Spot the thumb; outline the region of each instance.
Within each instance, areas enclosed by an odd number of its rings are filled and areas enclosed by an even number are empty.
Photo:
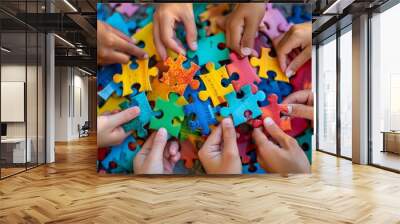
[[[286,72],[286,76],[290,78],[290,77],[294,75],[298,69],[299,68],[306,62],[311,58],[311,46],[307,46],[307,47],[303,49],[303,51],[292,60],[286,69],[285,74]]]
[[[264,127],[266,130],[277,143],[283,148],[289,148],[290,144],[289,139],[290,141],[291,137],[282,131],[281,128],[276,125],[272,118],[268,117],[265,119],[264,120]]]
[[[236,137],[236,132],[231,118],[226,118],[222,120],[222,127],[223,137],[224,143],[223,141],[224,146],[223,150],[223,154],[233,155],[238,154],[238,151]]]
[[[118,113],[111,115],[109,115],[109,120],[110,120],[109,124],[114,128],[118,127],[125,123],[126,123],[135,118],[139,115],[140,111],[139,107],[135,107],[137,106],[133,107],[132,107]]]
[[[160,128],[155,135],[153,140],[153,144],[150,150],[149,156],[148,157],[148,161],[162,161],[163,157],[164,150],[167,143],[168,134],[165,128]]]
[[[195,22],[193,16],[191,17],[186,17],[182,19],[182,21],[184,25],[186,33],[186,40],[188,45],[190,49],[194,51],[197,50],[197,30]]]
[[[304,118],[309,120],[313,120],[313,108],[312,106],[308,106],[301,104],[289,104],[288,107],[288,112],[287,114],[294,117]]]

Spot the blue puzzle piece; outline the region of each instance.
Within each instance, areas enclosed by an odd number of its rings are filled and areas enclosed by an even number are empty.
[[[259,106],[258,107],[258,102],[262,102],[265,98],[265,93],[261,91],[258,91],[254,94],[252,93],[250,84],[240,88],[243,93],[243,98],[237,98],[236,92],[232,92],[226,95],[225,97],[228,103],[229,107],[225,107],[221,109],[221,114],[223,117],[232,116],[234,125],[236,126],[246,122],[249,118],[253,119],[261,116],[262,112]],[[246,116],[246,112],[250,112],[252,113]]]
[[[103,5],[105,4],[99,3],[97,5],[97,20],[104,21],[106,20],[107,16],[106,7]]]
[[[151,118],[154,114],[154,113],[148,101],[145,93],[143,92],[133,96],[133,93],[130,98],[132,102],[124,101],[124,102],[120,104],[121,109],[124,110],[134,106],[138,106],[140,108],[140,112],[139,116],[127,123],[123,125],[124,130],[127,132],[133,130],[135,130],[137,134],[140,138],[143,138],[147,136],[147,131],[144,127],[145,125],[149,123]]]
[[[304,133],[296,138],[297,141],[299,145],[303,150],[307,157],[311,165],[312,161],[312,139],[313,129],[311,128],[307,128]]]
[[[124,145],[123,149],[122,147],[121,156],[118,165],[119,166],[123,167],[128,173],[132,173],[133,171],[133,161],[137,154],[140,150],[141,147],[140,147],[132,136],[130,136],[128,137],[128,146]],[[134,147],[131,150],[131,146]],[[129,144],[131,144],[132,145],[130,146]]]
[[[114,64],[110,65],[104,66],[98,70],[97,81],[97,85],[100,86],[104,87],[113,80],[114,73],[115,74],[121,74],[122,72],[122,68],[121,64]]]
[[[117,13],[115,13],[107,19],[106,22],[108,24],[116,29],[120,30],[121,32],[130,37],[132,34],[132,33],[136,26],[136,22],[132,20],[133,21],[125,21],[121,14]]]
[[[226,41],[225,40],[225,34],[221,32],[215,35],[204,38],[198,40],[198,47],[196,51],[189,50],[187,54],[189,58],[193,58],[197,57],[197,65],[202,66],[209,62],[213,62],[215,66],[215,69],[217,69],[221,66],[219,61],[229,60],[229,50],[225,46]]]
[[[142,28],[144,27],[151,22],[152,22],[153,16],[155,9],[153,6],[148,6],[145,10],[145,12],[146,16],[142,19],[139,21],[138,26],[138,27]]]
[[[121,151],[122,153],[122,148],[117,146],[112,146],[114,147],[111,147],[110,151],[104,159],[104,160],[101,161],[102,166],[107,170],[111,169],[110,168],[110,163],[113,162],[118,163],[116,162],[120,159]]]
[[[105,86],[102,90],[98,92],[98,94],[103,100],[107,100],[114,92],[119,96],[123,95],[122,94],[122,83],[115,83],[112,81]]]
[[[298,24],[306,22],[311,21],[312,17],[311,13],[307,12],[304,7],[303,7],[299,5],[294,5],[292,9],[292,16],[288,17],[288,21],[295,24]]]
[[[194,90],[193,91],[189,85],[187,88],[192,90],[185,91],[185,93],[189,91],[188,95],[192,98],[192,103],[184,106],[184,112],[187,117],[193,114],[196,115],[195,120],[189,121],[189,126],[193,131],[199,129],[203,135],[207,135],[211,132],[209,126],[217,123],[216,117],[215,115],[218,111],[218,109],[211,106],[211,101],[209,100],[205,101],[201,101],[198,96],[198,91]]]
[[[268,72],[268,79],[261,78],[261,81],[259,85],[258,84],[258,89],[264,92],[266,96],[270,95],[271,94],[276,94],[278,97],[278,103],[281,103],[284,97],[290,94],[292,90],[292,88],[290,84],[284,82],[276,81],[274,80],[275,74],[271,74],[275,72],[269,71]],[[269,105],[269,101],[266,99],[259,104],[262,107]]]
[[[242,173],[245,174],[264,174],[266,173],[265,170],[264,170],[260,167],[258,163],[251,163],[249,164],[243,165],[242,168]]]

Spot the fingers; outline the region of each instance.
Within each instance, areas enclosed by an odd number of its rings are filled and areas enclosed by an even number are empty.
[[[169,146],[168,150],[164,150],[168,152],[169,156],[170,163],[171,162],[176,163],[180,158],[179,146],[178,142],[174,141],[172,141]]]
[[[282,104],[302,104],[313,105],[313,96],[312,91],[308,90],[301,90],[293,93],[286,97],[282,102]]]
[[[155,135],[153,139],[152,145],[148,158],[149,161],[162,161],[164,149],[167,143],[168,134],[165,128],[160,128]]]
[[[178,53],[185,55],[186,53],[184,49],[174,40],[174,29],[175,23],[173,19],[169,17],[165,17],[167,18],[163,18],[160,22],[160,29],[161,39],[163,43],[166,47]]]
[[[227,155],[233,155],[238,154],[238,151],[236,137],[236,132],[231,118],[226,118],[222,120],[222,130],[223,134],[224,146],[223,153]]]
[[[155,18],[153,24],[153,40],[157,51],[162,60],[165,60],[167,57],[167,53],[166,48],[162,42],[160,38],[160,32],[159,19]]]
[[[222,128],[221,125],[220,125],[215,128],[214,129],[208,137],[207,139],[203,145],[201,150],[200,151],[204,150],[208,151],[213,149],[215,147],[211,147],[215,145],[220,145],[221,143],[222,132]]]
[[[139,115],[140,111],[139,107],[132,107],[125,110],[115,114],[111,115],[109,115],[109,124],[113,126],[111,127],[118,127],[125,123],[126,123],[135,118]]]
[[[287,114],[294,117],[304,118],[309,120],[313,120],[314,116],[313,117],[314,109],[312,106],[308,106],[301,104],[289,104],[288,107],[288,112]]]
[[[197,30],[193,15],[192,13],[192,16],[187,16],[184,18],[182,18],[182,21],[184,25],[186,33],[186,40],[188,45],[190,49],[194,51],[197,50]]]
[[[229,42],[227,42],[228,46],[229,47],[234,51],[240,55],[242,56],[245,54],[242,54],[240,45],[243,26],[244,21],[242,20],[232,19],[228,24],[227,30],[229,30]],[[243,52],[246,53],[251,54],[251,52]]]
[[[254,41],[256,37],[257,29],[258,31],[259,24],[256,24],[254,20],[247,22],[245,28],[243,35],[242,40],[241,52],[243,56],[247,56],[251,54],[254,54],[255,50],[253,50],[254,48]],[[256,56],[258,55],[253,55]]]
[[[293,142],[294,141],[295,141],[292,137],[283,132],[275,123],[270,117],[266,117],[268,118],[264,119],[264,127],[274,140],[276,140],[279,145],[283,148],[289,148]]]
[[[261,128],[257,128],[253,130],[252,137],[256,145],[257,151],[258,151],[258,155],[264,160],[274,154],[276,150],[280,150],[280,148],[266,137]]]
[[[113,44],[113,49],[120,52],[125,53],[129,55],[133,55],[139,58],[148,58],[148,56],[144,50],[130,43],[116,35],[114,35],[114,40],[112,44]]]
[[[287,61],[289,53],[294,49],[300,47],[301,45],[299,38],[298,38],[289,31],[284,36],[279,42],[278,46],[276,48],[277,55],[279,60],[282,71],[286,71],[287,69]]]
[[[311,46],[307,46],[306,48],[301,51],[301,53],[296,56],[291,62],[288,66],[285,73],[289,77],[295,74],[296,71],[311,58],[311,50],[312,50]]]

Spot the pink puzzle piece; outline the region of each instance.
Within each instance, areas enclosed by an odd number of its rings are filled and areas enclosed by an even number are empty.
[[[109,3],[109,4],[111,8],[115,8],[118,4],[121,4],[119,3]]]
[[[290,121],[292,129],[290,130],[285,131],[287,134],[293,137],[296,137],[300,135],[309,127],[310,127],[309,123],[306,119],[300,118],[291,118]]]
[[[288,31],[291,26],[283,15],[279,10],[272,7],[272,3],[268,3],[266,7],[266,11],[262,21],[266,26],[266,30],[262,30],[271,40],[276,38],[280,36],[284,33]]]
[[[121,4],[116,10],[122,14],[124,14],[128,16],[129,17],[131,17],[139,8],[139,6],[135,4],[131,3],[121,3]],[[111,2],[110,4],[112,4]]]
[[[259,83],[262,81],[261,80],[257,75],[254,68],[250,65],[248,57],[243,57],[245,58],[240,59],[236,53],[232,52],[230,55],[230,60],[231,58],[232,63],[226,66],[229,74],[232,78],[233,73],[237,73],[239,77],[237,80],[232,80],[231,83],[232,83],[235,90],[236,91],[240,91],[241,87],[245,86],[246,85],[251,85],[252,92],[255,93],[257,92],[258,88],[254,83]]]
[[[296,75],[291,78],[290,79],[290,83],[292,84],[294,93],[296,91],[307,89],[311,89],[312,85],[311,74],[311,59],[310,59],[302,66],[297,70]]]

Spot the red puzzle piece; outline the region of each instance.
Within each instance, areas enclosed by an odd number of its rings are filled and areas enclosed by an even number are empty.
[[[195,74],[200,68],[198,65],[192,62],[190,64],[190,69],[185,69],[182,64],[186,61],[186,57],[182,55],[178,55],[177,59],[175,61],[170,57],[165,61],[165,65],[169,67],[167,72],[164,72],[161,81],[170,86],[172,91],[182,95],[189,84],[193,89],[198,89],[200,84],[198,80],[193,79]]]
[[[232,52],[230,55],[230,59],[233,62],[226,66],[229,74],[232,78],[233,73],[237,73],[239,76],[238,80],[233,80],[231,81],[236,91],[240,91],[241,87],[247,85],[251,85],[252,92],[255,93],[257,92],[258,88],[254,83],[259,83],[262,81],[261,80],[257,75],[254,68],[250,65],[248,57],[243,57],[245,58],[240,59],[236,53]]]
[[[248,164],[250,161],[250,157],[246,154],[253,149],[251,133],[253,133],[251,131],[242,129],[241,127],[237,127],[236,130],[237,134],[237,143],[239,151],[239,154],[241,158],[241,160],[243,164]]]
[[[291,78],[290,79],[290,83],[292,84],[293,88],[293,92],[306,89],[310,89],[312,88],[311,67],[311,59],[310,59],[297,70],[296,75]]]
[[[198,159],[196,146],[191,142],[188,140],[184,140],[186,141],[181,142],[181,152],[180,150],[181,156],[181,160],[183,160],[186,168],[192,168],[194,163],[194,160]]]
[[[287,134],[293,137],[295,137],[301,135],[309,126],[310,128],[309,122],[308,120],[301,118],[291,118],[290,120],[290,124],[292,128],[293,129],[285,131]]]
[[[269,105],[266,106],[261,108],[262,112],[263,112],[262,117],[263,121],[266,117],[268,117],[272,118],[275,123],[283,130],[286,131],[291,130],[291,126],[290,119],[288,119],[282,120],[280,114],[282,112],[288,112],[288,108],[287,105],[282,104],[278,104],[278,96],[275,94],[270,94],[268,97]]]

